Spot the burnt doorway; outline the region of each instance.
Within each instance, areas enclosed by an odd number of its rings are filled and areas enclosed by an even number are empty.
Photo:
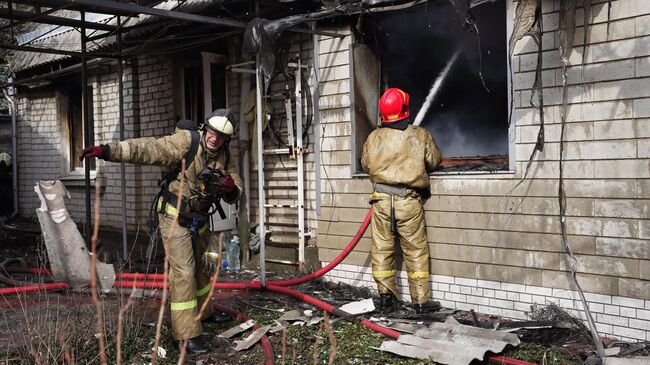
[[[214,110],[229,107],[228,96],[227,58],[219,54],[208,52],[201,52],[190,59],[181,60],[179,73],[181,77],[180,82],[182,86],[182,102],[180,114],[183,118],[193,120],[200,126]],[[222,201],[221,205],[227,217],[223,219],[217,214],[211,215],[211,230],[220,231],[236,228],[236,204],[231,205]]]

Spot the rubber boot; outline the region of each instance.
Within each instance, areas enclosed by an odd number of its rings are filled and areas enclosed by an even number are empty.
[[[378,309],[381,312],[385,313],[389,313],[399,309],[399,302],[392,293],[387,293],[385,294],[380,294]]]
[[[190,353],[199,354],[207,353],[208,352],[208,348],[204,343],[200,336],[194,338],[186,340],[186,351]],[[181,345],[182,345],[182,341],[179,341]]]
[[[435,301],[429,301],[429,302],[417,304],[414,304],[414,309],[415,307],[416,314],[420,315],[435,312],[441,309],[441,305],[439,302]]]
[[[233,316],[227,313],[223,312],[215,312],[206,318],[200,321],[203,323],[223,323],[231,321],[233,318]]]

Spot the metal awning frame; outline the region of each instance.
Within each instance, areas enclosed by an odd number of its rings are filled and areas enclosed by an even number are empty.
[[[248,23],[228,18],[202,15],[174,10],[167,10],[141,5],[120,2],[112,0],[53,0],[49,1],[37,0],[9,0],[7,9],[0,9],[0,18],[8,19],[11,23],[0,28],[4,30],[9,29],[13,30],[16,25],[28,22],[72,27],[78,30],[82,28],[99,30],[107,32],[102,34],[86,36],[85,41],[95,41],[100,39],[124,34],[143,25],[137,25],[129,27],[124,27],[125,21],[118,25],[113,25],[88,21],[84,19],[77,20],[49,15],[56,10],[65,9],[86,12],[103,13],[117,17],[125,15],[131,17],[144,14],[158,17],[167,21],[179,21],[190,22],[243,30],[247,27]],[[38,47],[18,49],[16,45],[0,44],[0,48],[4,48],[32,52],[63,54],[75,57],[83,57],[77,52]],[[51,9],[42,12],[30,13],[12,10],[15,3],[39,7],[46,7]],[[120,59],[134,56],[117,51],[100,54],[86,54],[85,57],[94,58],[98,57]],[[326,36],[341,37],[341,35],[333,32],[322,32],[311,29],[293,27],[288,30],[300,33],[318,34]]]
[[[118,90],[119,110],[120,139],[124,139],[123,60],[135,56],[124,51],[134,51],[145,45],[148,40],[142,40],[141,44],[135,47],[123,48],[122,36],[132,28],[123,26],[122,16],[130,17],[139,14],[153,15],[167,20],[192,22],[227,28],[219,34],[229,36],[240,32],[247,27],[248,23],[225,18],[207,16],[171,10],[167,10],[109,0],[9,0],[7,10],[0,9],[0,17],[9,19],[10,24],[1,28],[11,30],[12,34],[16,25],[31,22],[72,27],[80,33],[80,52],[27,45],[0,44],[0,48],[29,52],[57,54],[80,58],[80,64],[72,67],[81,71],[82,109],[82,121],[86,144],[92,143],[94,136],[91,124],[87,89],[89,64],[98,64],[110,59],[117,60],[119,86]],[[85,208],[84,235],[89,248],[92,234],[90,164],[84,162]],[[93,36],[91,41],[115,35],[116,52],[87,51],[87,44],[89,40],[88,28],[107,32]],[[128,250],[126,217],[124,164],[121,164],[121,170],[123,254],[126,261]],[[86,12],[98,12],[116,16],[118,26],[86,21]],[[321,32],[311,29],[299,28],[295,25],[287,29],[295,32],[336,37],[342,37],[345,35],[329,32]],[[345,11],[328,10],[310,14],[307,20],[312,20],[340,15],[347,15]],[[13,3],[25,4],[37,7],[45,7],[49,10],[30,13],[13,10]],[[80,20],[49,15],[60,9],[79,10]],[[261,105],[261,80],[257,66],[257,105]],[[265,266],[263,258],[261,262],[262,280],[265,284]],[[258,139],[262,141],[261,132],[263,128],[258,128]],[[33,79],[20,80],[21,84],[35,80]],[[258,53],[255,64],[258,66],[260,57]],[[0,85],[4,88],[15,84]],[[258,120],[261,124],[262,118],[258,115]],[[261,257],[264,257],[263,243]],[[40,75],[42,80],[48,76]],[[208,38],[207,43],[215,38]],[[258,158],[263,158],[261,152]],[[261,239],[265,239],[262,232]],[[260,107],[258,113],[262,112]]]

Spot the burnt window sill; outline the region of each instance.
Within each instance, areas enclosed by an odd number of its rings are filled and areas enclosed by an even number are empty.
[[[489,155],[487,156],[452,157],[443,159],[440,165],[436,169],[432,174],[447,173],[451,172],[456,173],[462,173],[466,172],[475,173],[484,173],[507,172],[509,169],[509,162],[508,155]]]
[[[465,175],[507,174],[514,174],[514,171],[509,169],[509,159],[508,155],[488,155],[490,156],[456,157],[444,158],[438,168],[428,175],[432,176]],[[362,172],[352,173],[352,178],[367,178],[369,174]]]

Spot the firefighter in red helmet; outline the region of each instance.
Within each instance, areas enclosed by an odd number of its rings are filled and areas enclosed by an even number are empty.
[[[428,173],[440,163],[442,156],[430,133],[425,129],[409,124],[409,94],[397,88],[389,88],[384,93],[379,102],[381,125],[370,134],[363,147],[361,162],[363,170],[368,172],[374,189],[369,201],[373,209],[372,224],[372,244],[371,248],[372,266],[372,275],[376,282],[380,296],[379,309],[383,311],[390,311],[398,308],[400,295],[395,279],[396,273],[394,258],[395,244],[400,244],[406,266],[411,300],[418,315],[440,309],[439,302],[430,301],[429,264],[429,252],[424,217],[423,202],[430,197],[430,181]]]

